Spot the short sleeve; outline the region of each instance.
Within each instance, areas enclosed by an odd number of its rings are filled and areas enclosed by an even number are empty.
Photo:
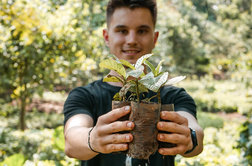
[[[87,87],[77,87],[70,92],[64,104],[64,111],[63,109],[64,117],[64,125],[65,125],[68,119],[75,115],[80,114],[86,114],[92,117],[93,119],[93,116],[92,109],[94,105],[93,101],[93,96],[90,92]]]
[[[165,103],[173,103],[175,111],[183,111],[187,112],[191,114],[196,118],[196,105],[194,99],[186,92],[184,88],[180,88],[172,86],[167,86],[166,88],[165,86],[161,92],[162,98],[162,102]]]

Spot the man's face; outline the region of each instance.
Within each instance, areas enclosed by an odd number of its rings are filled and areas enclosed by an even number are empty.
[[[142,56],[151,52],[154,47],[158,37],[158,32],[154,32],[155,27],[149,10],[145,8],[136,8],[132,10],[128,8],[125,7],[116,9],[111,18],[109,23],[108,28],[103,31],[103,35],[105,40],[106,45],[110,48],[110,53],[115,55],[120,59],[126,60],[133,64]]]

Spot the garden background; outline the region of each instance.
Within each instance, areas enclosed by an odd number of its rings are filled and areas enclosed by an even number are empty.
[[[105,12],[107,0],[0,0],[0,166],[6,165],[11,166],[59,166],[78,165],[78,161],[67,157],[64,153],[63,125],[63,105],[69,91],[74,87],[84,85],[103,76],[105,72],[97,65],[109,54],[102,37],[102,29],[106,27],[105,22]],[[187,79],[176,85],[185,88],[194,98],[197,104],[198,120],[205,132],[204,147],[203,153],[196,157],[187,159],[177,156],[176,163],[180,166],[200,165],[215,166],[252,165],[252,23],[252,4],[250,0],[157,0],[159,6],[157,28],[160,32],[160,37],[154,52],[155,56],[150,60],[155,63],[164,58],[165,69],[169,71],[171,77],[179,75],[186,75]]]

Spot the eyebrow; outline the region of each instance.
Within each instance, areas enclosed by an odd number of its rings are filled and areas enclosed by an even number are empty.
[[[127,26],[123,25],[118,25],[114,27],[114,29],[127,28]],[[142,28],[151,29],[150,26],[146,25],[142,25],[137,28]]]

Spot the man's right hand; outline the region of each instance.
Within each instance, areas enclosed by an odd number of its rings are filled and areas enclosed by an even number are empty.
[[[128,149],[128,145],[127,143],[132,141],[133,137],[131,133],[120,134],[117,132],[124,131],[128,131],[134,129],[134,123],[129,121],[116,121],[120,118],[130,113],[130,106],[125,106],[127,107],[118,108],[111,111],[99,117],[96,124],[90,134],[90,145],[92,149],[101,153],[108,153],[120,151],[124,151]],[[70,157],[82,160],[88,160],[92,158],[98,154],[90,150],[88,146],[88,134],[90,130],[93,126],[93,121],[92,117],[86,114],[77,114],[72,117],[66,122],[64,134],[65,136],[65,153]]]
[[[120,151],[124,151],[128,149],[128,145],[127,143],[132,141],[133,137],[131,133],[120,134],[117,132],[131,130],[134,128],[134,123],[129,121],[118,121],[116,120],[123,116],[130,113],[130,106],[126,106],[124,107],[115,109],[99,117],[96,125],[90,134],[90,142],[92,149],[101,153],[108,153]]]

